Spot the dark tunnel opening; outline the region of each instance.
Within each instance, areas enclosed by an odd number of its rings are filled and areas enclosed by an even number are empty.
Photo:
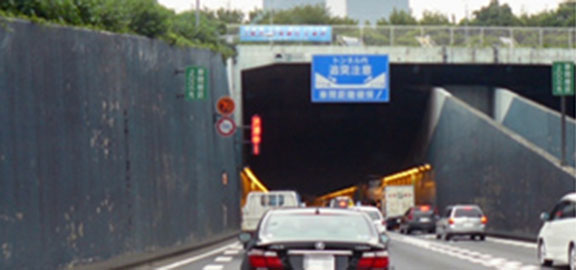
[[[556,110],[560,107],[557,97],[551,96],[550,65],[453,65],[431,64],[390,64],[391,103],[367,104],[319,104],[310,102],[310,64],[277,64],[244,71],[242,75],[244,115],[243,123],[250,123],[250,117],[255,113],[262,117],[263,129],[261,155],[251,156],[249,147],[245,147],[244,160],[270,189],[293,189],[305,196],[319,195],[425,163],[424,154],[426,142],[428,102],[431,87],[457,85],[500,87],[508,88],[523,96]],[[574,102],[568,102],[568,111],[574,116]],[[249,139],[249,132],[244,136]]]

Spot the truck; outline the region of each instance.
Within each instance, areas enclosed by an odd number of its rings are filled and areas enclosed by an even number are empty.
[[[402,216],[406,210],[415,205],[415,194],[413,185],[393,185],[385,187],[384,205],[385,215],[387,220],[397,218]]]

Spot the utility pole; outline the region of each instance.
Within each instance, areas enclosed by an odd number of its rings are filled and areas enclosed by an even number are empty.
[[[199,14],[200,4],[200,0],[196,0],[195,18],[195,26],[197,30],[199,27]]]

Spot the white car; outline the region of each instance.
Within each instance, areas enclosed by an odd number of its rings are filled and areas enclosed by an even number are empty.
[[[242,209],[242,220],[241,227],[243,232],[251,232],[255,231],[260,220],[266,211],[277,208],[288,207],[294,208],[300,206],[300,202],[299,195],[294,191],[275,191],[263,192],[253,191],[248,194],[245,205]]]
[[[353,208],[355,209],[364,212],[370,217],[373,223],[377,230],[380,234],[386,232],[386,223],[379,209],[373,206],[357,206]]]
[[[541,265],[546,266],[550,266],[554,263],[561,264],[568,264],[571,270],[576,270],[576,193],[570,193],[562,198],[554,207],[550,213],[542,213],[541,218],[544,222],[538,236],[538,258]]]

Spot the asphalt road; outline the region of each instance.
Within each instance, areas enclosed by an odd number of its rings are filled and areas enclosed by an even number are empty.
[[[467,238],[456,238],[450,241],[436,240],[432,234],[420,234],[407,236],[395,233],[389,233],[391,239],[389,250],[391,265],[391,270],[419,270],[448,269],[481,270],[485,269],[514,270],[561,269],[569,269],[565,266],[558,266],[550,268],[539,267],[536,257],[536,245],[532,243],[487,237],[486,241],[471,240]],[[135,268],[139,270],[239,270],[243,252],[241,245],[236,241],[231,241],[170,259]]]

